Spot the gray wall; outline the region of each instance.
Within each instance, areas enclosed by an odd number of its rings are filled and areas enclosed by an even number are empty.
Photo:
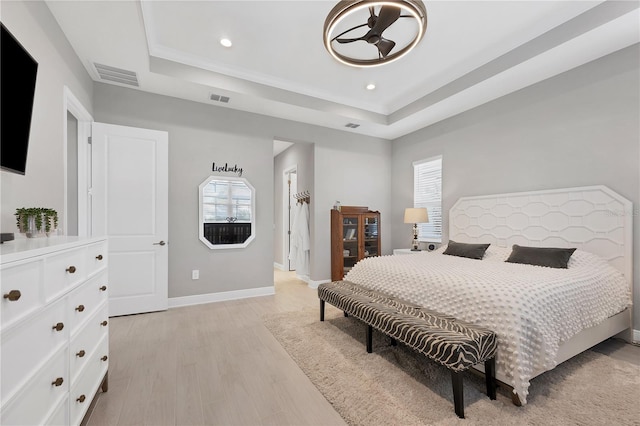
[[[67,154],[64,150],[63,127],[66,121],[66,116],[63,112],[63,88],[66,84],[90,113],[93,100],[93,83],[44,2],[3,1],[1,6],[2,22],[39,64],[37,77],[26,171],[24,176],[4,171],[0,172],[1,188],[0,227],[3,232],[17,232],[14,214],[17,207],[47,207],[56,209],[61,217],[65,214],[64,197],[64,159]]]
[[[352,143],[349,147],[337,140],[327,144],[314,146],[314,195],[316,215],[314,219],[312,233],[311,277],[315,281],[330,280],[330,210],[337,199],[343,205],[366,206],[381,213],[380,225],[379,229],[383,254],[392,254],[390,225],[393,220],[390,214],[391,208],[391,194],[390,190],[391,174],[391,165],[389,160],[391,153],[390,144]]]
[[[411,165],[413,161],[437,155],[443,155],[443,212],[447,212],[459,197],[466,196],[603,184],[634,202],[634,329],[640,329],[640,220],[638,213],[640,198],[640,98],[640,77],[638,44],[593,62],[393,141],[392,148],[392,246],[407,247],[408,225],[402,224],[402,209],[412,202],[413,175]],[[443,242],[447,240],[448,221],[445,214]]]
[[[286,227],[286,222],[284,219],[284,204],[286,199],[284,191],[284,171],[294,166],[297,166],[297,192],[307,191],[313,193],[313,145],[306,143],[296,143],[287,149],[274,158],[274,262],[285,267],[287,270],[288,262],[284,250],[285,243],[284,234]]]
[[[332,158],[314,155],[313,170],[331,174],[335,168],[353,167],[360,156],[378,168],[378,178],[370,179],[367,166],[356,164],[354,169],[360,173],[358,179],[341,180],[340,174],[329,179],[315,175],[312,189],[311,234],[328,234],[329,210],[337,196],[366,205],[377,205],[380,210],[387,210],[390,197],[390,145],[389,141],[253,114],[143,92],[104,84],[95,84],[95,121],[169,131],[169,297],[176,297],[273,286],[274,238],[274,172],[273,139],[304,141],[315,146],[326,144],[337,154]],[[243,175],[256,189],[257,238],[245,249],[233,250],[210,250],[200,242],[197,235],[198,206],[197,187],[210,173],[212,161],[237,164],[245,169]],[[330,279],[329,241],[318,238],[313,244],[311,280]],[[191,269],[200,269],[200,280],[191,280]],[[365,186],[378,185],[377,191],[361,191],[363,180]],[[326,217],[326,221],[313,222],[315,216]]]

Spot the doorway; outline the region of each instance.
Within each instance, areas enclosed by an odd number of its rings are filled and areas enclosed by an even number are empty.
[[[90,159],[91,153],[90,137],[93,118],[90,114],[69,88],[65,86],[63,92],[63,126],[64,164],[64,202],[65,212],[61,221],[61,232],[66,235],[81,236],[91,235],[91,231],[89,218],[91,214],[90,200],[91,178],[91,163]]]
[[[287,271],[295,271],[296,267],[295,262],[290,259],[291,236],[294,219],[293,209],[297,201],[294,196],[297,192],[297,166],[294,166],[284,171],[284,192],[283,196],[284,204],[283,212],[284,210],[283,227],[284,233],[283,240],[285,265],[287,265]]]

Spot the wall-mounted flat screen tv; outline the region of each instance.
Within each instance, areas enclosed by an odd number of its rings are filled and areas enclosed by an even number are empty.
[[[0,37],[0,169],[25,175],[33,105],[38,64],[1,22],[0,24],[1,29]]]

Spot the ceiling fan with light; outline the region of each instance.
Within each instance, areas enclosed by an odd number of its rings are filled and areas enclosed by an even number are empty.
[[[368,0],[342,0],[330,12],[325,21],[324,28],[324,44],[331,55],[339,61],[348,65],[359,67],[376,66],[395,61],[412,50],[423,37],[427,24],[426,9],[422,1],[416,0],[400,0],[390,1]],[[404,44],[399,45],[393,40],[384,37],[383,33],[396,23],[402,23],[403,28],[395,34],[402,37]],[[345,46],[359,41],[375,46],[376,50],[369,49],[365,50],[366,44],[358,51],[350,47],[345,50]],[[412,22],[407,25],[402,18]],[[358,31],[363,34],[355,37]]]

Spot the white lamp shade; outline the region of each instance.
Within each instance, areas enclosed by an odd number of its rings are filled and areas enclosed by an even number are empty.
[[[404,223],[427,223],[429,222],[427,210],[426,208],[406,208],[404,216]]]

